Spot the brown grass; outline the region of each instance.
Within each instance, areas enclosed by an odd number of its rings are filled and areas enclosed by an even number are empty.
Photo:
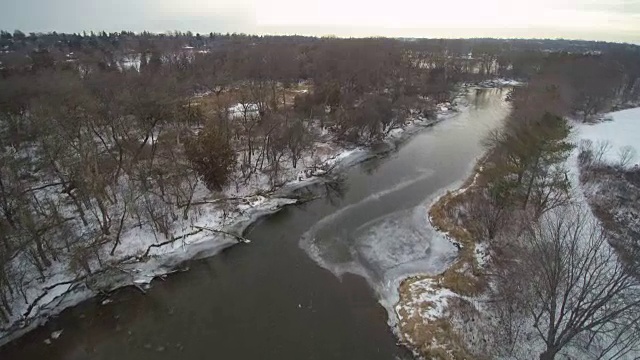
[[[476,260],[475,253],[476,236],[468,230],[474,228],[468,224],[459,224],[458,219],[459,208],[476,192],[480,190],[487,183],[483,178],[480,166],[485,162],[486,156],[478,162],[473,173],[463,184],[460,189],[467,189],[462,192],[448,192],[437,200],[429,210],[429,215],[433,226],[438,230],[446,233],[462,245],[459,255],[454,264],[441,274],[434,276],[419,276],[405,279],[399,288],[400,296],[400,302],[411,302],[415,294],[410,290],[411,284],[421,280],[428,279],[434,280],[438,287],[446,288],[462,296],[478,296],[486,290],[487,282]],[[407,318],[408,314],[400,314],[403,320],[400,324],[401,333],[408,335],[411,341],[407,341],[426,359],[440,359],[444,360],[465,359],[474,359],[471,353],[453,327],[449,316],[427,322],[418,315]],[[425,302],[420,307],[432,307],[433,303]]]
[[[464,183],[461,189],[467,189],[463,192],[448,192],[443,196],[430,208],[429,213],[433,226],[438,230],[446,233],[463,246],[455,263],[439,276],[440,283],[445,287],[456,293],[466,296],[475,296],[481,294],[486,288],[486,282],[474,254],[477,236],[469,230],[475,228],[470,224],[459,224],[457,214],[461,206],[471,198],[475,192],[479,191],[485,185],[480,166],[486,157],[477,164],[473,173]]]
[[[404,341],[410,343],[421,355],[427,359],[439,359],[443,360],[466,359],[471,359],[473,358],[465,347],[463,341],[453,328],[450,319],[445,317],[426,322],[418,313],[414,313],[411,317],[403,308],[399,314],[403,320],[400,325],[403,334],[410,336],[410,341],[405,337]],[[401,284],[401,298],[413,302],[413,294],[417,295],[409,289],[414,282],[424,279],[424,277],[413,277],[408,279]],[[428,310],[436,304],[426,301],[419,304],[420,310],[424,311]],[[439,287],[437,284],[435,290]]]

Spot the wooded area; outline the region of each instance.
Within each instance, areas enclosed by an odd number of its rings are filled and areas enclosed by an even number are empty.
[[[490,318],[479,329],[487,341],[471,351],[491,357],[499,356],[517,357],[517,350],[522,342],[533,343],[538,340],[540,345],[525,351],[539,350],[540,360],[550,360],[563,356],[594,359],[624,359],[640,350],[640,285],[637,244],[621,248],[606,231],[581,199],[584,195],[567,164],[575,146],[570,137],[569,116],[589,121],[593,115],[610,109],[624,94],[624,90],[609,86],[629,76],[617,65],[607,64],[602,57],[570,58],[555,57],[530,78],[526,86],[515,89],[511,97],[513,109],[503,128],[491,134],[486,143],[488,154],[480,172],[481,184],[468,195],[462,211],[465,225],[476,241],[486,241],[493,252],[491,263],[485,274],[487,297],[484,317]],[[580,163],[599,163],[603,151],[590,148],[579,151]],[[616,167],[623,173],[636,174],[628,168],[629,152],[624,150]],[[611,83],[601,79],[600,87],[588,85],[602,73]],[[628,233],[621,237],[627,242],[635,241]]]
[[[52,267],[65,268],[81,277],[102,268],[121,244],[123,231],[131,227],[150,228],[158,239],[172,239],[171,224],[180,218],[187,219],[202,184],[213,194],[243,187],[262,176],[272,189],[287,180],[283,173],[307,159],[306,167],[313,166],[314,143],[331,142],[348,146],[372,144],[416,116],[433,117],[437,104],[451,102],[459,84],[501,77],[530,81],[528,87],[513,92],[514,113],[508,127],[490,139],[496,148],[495,177],[490,194],[496,205],[483,212],[490,237],[494,237],[506,211],[515,204],[534,209],[536,218],[565,202],[566,174],[559,165],[568,154],[566,115],[574,114],[586,120],[600,112],[632,103],[640,97],[640,48],[630,45],[582,42],[506,40],[442,40],[352,39],[176,33],[160,35],[147,33],[27,34],[2,32],[0,38],[0,323],[14,317],[12,303],[28,299],[23,289],[34,281],[43,281]]]

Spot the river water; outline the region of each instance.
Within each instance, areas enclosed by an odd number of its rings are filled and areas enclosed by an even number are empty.
[[[490,130],[497,127],[510,110],[505,98],[507,90],[471,90],[467,98],[469,106],[454,117],[422,131],[397,148],[349,169],[339,179],[303,190],[322,195],[318,200],[287,208],[252,225],[244,235],[253,242],[232,247],[213,257],[187,262],[188,270],[154,281],[145,295],[131,287],[118,290],[109,297],[110,303],[102,305],[102,299],[93,299],[65,311],[45,325],[0,349],[0,359],[276,359],[280,360],[321,359],[410,359],[410,353],[398,344],[387,322],[394,323],[387,313],[395,301],[394,290],[403,276],[419,272],[431,273],[443,270],[456,256],[456,249],[428,226],[427,207],[430,200],[465,177],[482,151],[481,141]],[[45,341],[53,331],[64,330],[58,339]]]

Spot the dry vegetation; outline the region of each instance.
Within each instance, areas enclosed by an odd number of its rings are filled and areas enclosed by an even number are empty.
[[[396,308],[402,340],[426,359],[479,359],[499,357],[514,358],[529,358],[537,351],[541,360],[551,360],[570,353],[589,358],[623,358],[640,347],[640,337],[634,329],[640,318],[640,285],[634,275],[637,263],[620,264],[600,226],[572,205],[571,186],[565,164],[574,146],[568,142],[569,128],[565,116],[576,111],[576,102],[582,97],[552,69],[549,73],[544,72],[512,95],[513,111],[502,129],[492,134],[486,141],[488,154],[477,166],[473,174],[458,191],[447,192],[428,210],[432,225],[451,239],[459,248],[459,257],[449,269],[435,276],[421,276],[405,279],[400,288],[400,300]],[[478,247],[486,248],[486,254],[477,254]],[[615,187],[628,189],[631,183],[621,184]],[[618,211],[616,218],[630,220],[633,216],[621,217]],[[629,204],[629,195],[619,200]]]
[[[467,230],[474,228],[459,220],[461,207],[471,199],[482,185],[481,159],[473,172],[457,191],[449,191],[438,199],[431,207],[428,215],[433,226],[460,245],[459,255],[455,262],[441,274],[433,276],[416,276],[405,279],[399,288],[400,304],[415,304],[422,310],[410,313],[402,307],[398,314],[401,320],[399,324],[400,333],[404,336],[403,340],[427,359],[449,360],[454,359],[469,359],[474,358],[454,326],[450,313],[461,313],[475,310],[461,299],[456,299],[454,304],[449,299],[446,311],[440,318],[426,319],[421,315],[438,305],[431,301],[421,301],[419,297],[445,289],[461,296],[477,296],[485,291],[487,282],[476,256],[476,241],[482,237]],[[426,282],[432,286],[423,287]]]
[[[593,211],[609,234],[612,244],[618,248],[621,255],[629,263],[640,262],[640,258],[634,257],[640,247],[640,166],[630,166],[623,156],[615,163],[608,163],[602,159],[605,151],[611,146],[607,144],[596,144],[586,141],[581,144],[579,157],[580,161],[580,180],[585,190],[585,196]]]

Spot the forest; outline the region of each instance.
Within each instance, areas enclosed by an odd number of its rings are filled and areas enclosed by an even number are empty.
[[[561,193],[547,193],[548,178],[560,187],[565,186],[561,172],[548,174],[549,165],[566,157],[566,124],[558,119],[569,115],[586,122],[607,110],[636,106],[640,97],[640,47],[634,45],[560,40],[350,39],[291,36],[252,36],[240,34],[140,33],[27,34],[3,31],[0,37],[0,322],[8,326],[26,314],[16,313],[15,303],[32,303],[32,284],[45,281],[53,272],[68,271],[79,281],[88,281],[91,275],[122,260],[113,256],[123,244],[122,234],[132,228],[149,229],[159,243],[175,238],[172,223],[195,216],[194,207],[203,199],[220,201],[266,192],[282,185],[297,171],[321,171],[321,144],[346,147],[367,146],[380,141],[394,129],[400,129],[417,117],[432,119],[439,105],[452,103],[460,86],[498,78],[518,79],[528,85],[512,93],[514,130],[497,133],[491,140],[495,149],[490,209],[483,209],[484,232],[495,238],[511,206],[530,207],[537,218],[564,201]],[[531,152],[542,147],[550,152]]]

